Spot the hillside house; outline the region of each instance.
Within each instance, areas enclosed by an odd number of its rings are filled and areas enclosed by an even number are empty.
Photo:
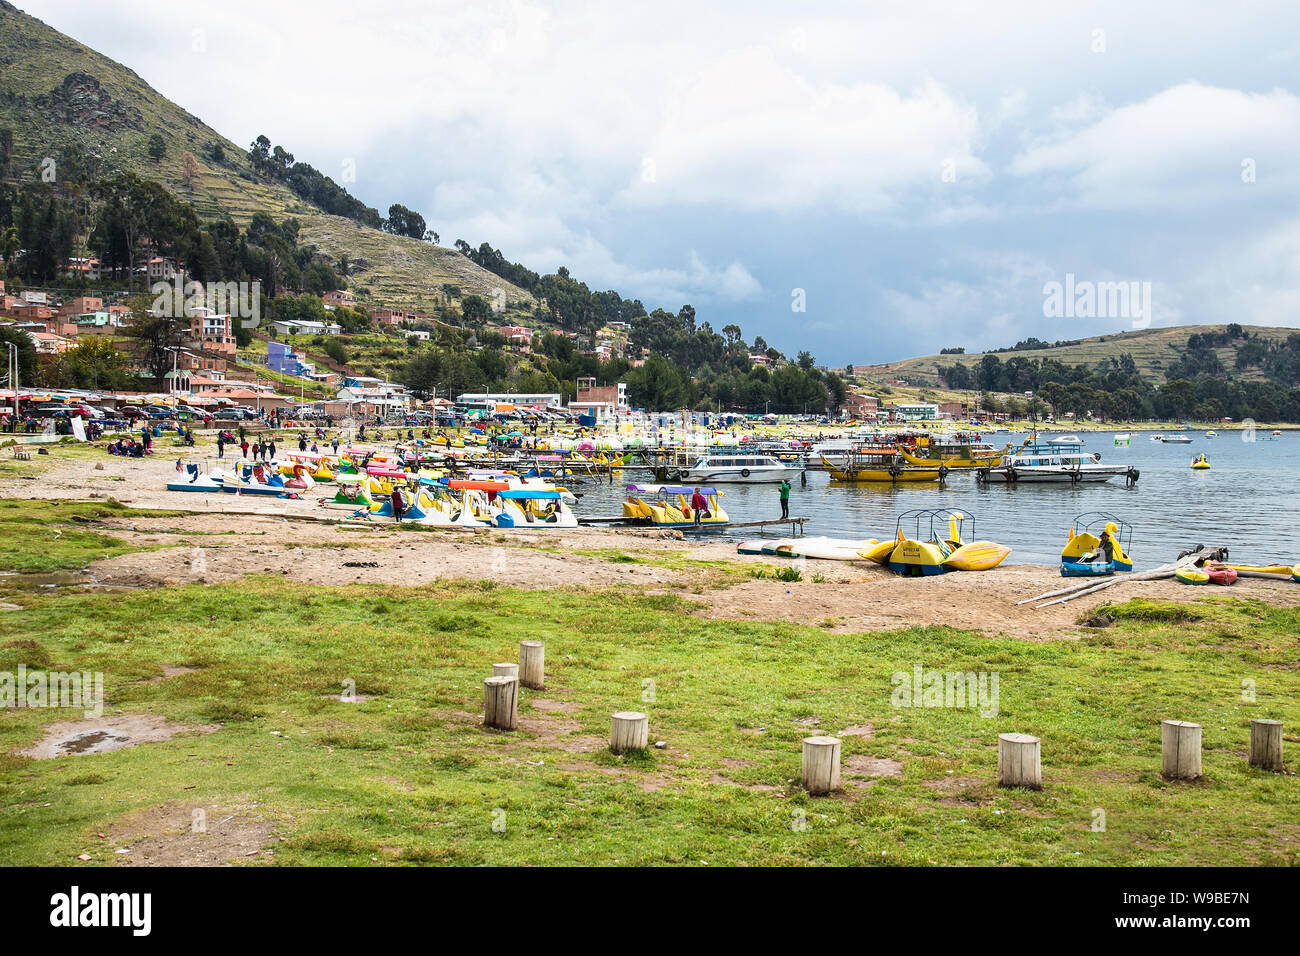
[[[356,306],[356,300],[354,294],[346,290],[334,290],[325,293],[322,297],[323,304],[327,310],[332,310],[339,307],[351,308]]]

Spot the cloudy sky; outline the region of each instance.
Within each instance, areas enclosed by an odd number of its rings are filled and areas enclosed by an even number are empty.
[[[539,272],[565,265],[586,283],[672,310],[689,301],[716,330],[732,321],[789,353],[805,347],[829,365],[883,361],[955,346],[1001,346],[1030,335],[1052,340],[1151,325],[1234,321],[1300,327],[1300,10],[1292,3],[855,2],[498,2],[494,0],[114,0],[17,0],[24,10],[134,69],[153,86],[241,144],[262,133],[337,179],[354,162],[353,192],[382,211],[396,201],[420,210],[443,241],[489,242]],[[1044,285],[1070,275],[1076,283],[1150,282],[1150,316],[1046,317]]]

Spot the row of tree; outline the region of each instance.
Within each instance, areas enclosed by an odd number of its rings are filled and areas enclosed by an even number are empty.
[[[1049,411],[1058,416],[1068,413],[1117,420],[1164,420],[1191,418],[1201,421],[1216,421],[1220,419],[1300,422],[1300,389],[1276,381],[1230,380],[1221,374],[1201,373],[1169,379],[1157,387],[1141,376],[1131,355],[1126,354],[1092,366],[1066,365],[1055,360],[1038,361],[1017,356],[1003,363],[996,355],[986,354],[972,368],[959,363],[939,372],[946,386],[954,389],[982,391],[981,405],[988,411]],[[1269,348],[1268,354],[1280,363],[1293,352],[1300,358],[1300,334]],[[1039,406],[1009,398],[1001,404],[990,393],[1032,393]],[[1006,402],[1017,402],[1016,408],[1004,407]]]
[[[393,234],[436,243],[439,235],[427,228],[423,215],[400,204],[391,204],[386,218],[354,197],[343,187],[308,164],[295,161],[294,155],[278,145],[273,145],[266,135],[260,135],[251,143],[247,158],[255,173],[284,183],[297,194],[323,210]]]

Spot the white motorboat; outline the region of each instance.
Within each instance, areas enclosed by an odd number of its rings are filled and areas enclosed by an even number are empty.
[[[1188,435],[1179,433],[1168,435],[1163,437],[1162,442],[1169,444],[1188,444],[1192,443],[1192,438]]]
[[[1077,484],[1081,482],[1104,482],[1116,477],[1125,476],[1131,481],[1137,481],[1137,470],[1122,464],[1109,465],[1101,463],[1101,453],[1084,453],[1076,447],[1072,450],[1046,445],[1028,446],[1006,457],[1000,467],[977,469],[976,478],[981,482],[1018,484],[1033,483],[1050,483]]]
[[[719,483],[775,483],[795,477],[801,469],[786,465],[770,455],[752,454],[734,454],[724,453],[703,456],[681,476],[682,483],[700,482],[711,485]]]

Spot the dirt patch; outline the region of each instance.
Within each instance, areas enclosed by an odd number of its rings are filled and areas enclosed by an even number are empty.
[[[859,754],[849,756],[844,760],[842,771],[843,776],[854,778],[866,778],[899,777],[903,776],[903,766],[900,762],[887,758],[878,758]]]
[[[787,789],[782,785],[743,783],[715,773],[710,777],[710,783],[715,785],[734,786],[753,792],[783,792]]]
[[[835,736],[843,737],[850,736],[856,736],[871,739],[874,735],[874,727],[870,722],[865,724],[849,726],[838,732]]]
[[[581,729],[581,725],[577,720],[569,719],[558,719],[551,717],[542,717],[538,718],[521,716],[517,722],[520,730],[533,734],[540,738],[549,742],[558,737],[571,735]]]
[[[168,804],[139,811],[113,823],[104,837],[111,844],[119,866],[222,866],[274,855],[267,846],[275,840],[273,823],[252,807],[219,808],[213,806]],[[128,853],[116,853],[125,848]]]
[[[106,753],[140,744],[163,741],[183,732],[210,733],[220,729],[221,724],[193,725],[173,723],[158,715],[137,715],[105,716],[58,722],[46,726],[46,736],[29,748],[19,751],[19,755],[39,759],[52,759],[57,757]]]
[[[536,709],[547,712],[557,712],[569,714],[578,712],[582,710],[582,706],[578,703],[544,698],[530,698],[526,700]]]
[[[978,778],[954,776],[941,777],[923,781],[924,786],[946,796],[938,802],[948,806],[967,805],[980,802],[985,796],[984,789],[989,782]]]
[[[148,686],[160,683],[164,680],[185,674],[197,672],[199,668],[184,666],[177,666],[165,664],[161,666],[162,674],[149,679],[145,682]]]

